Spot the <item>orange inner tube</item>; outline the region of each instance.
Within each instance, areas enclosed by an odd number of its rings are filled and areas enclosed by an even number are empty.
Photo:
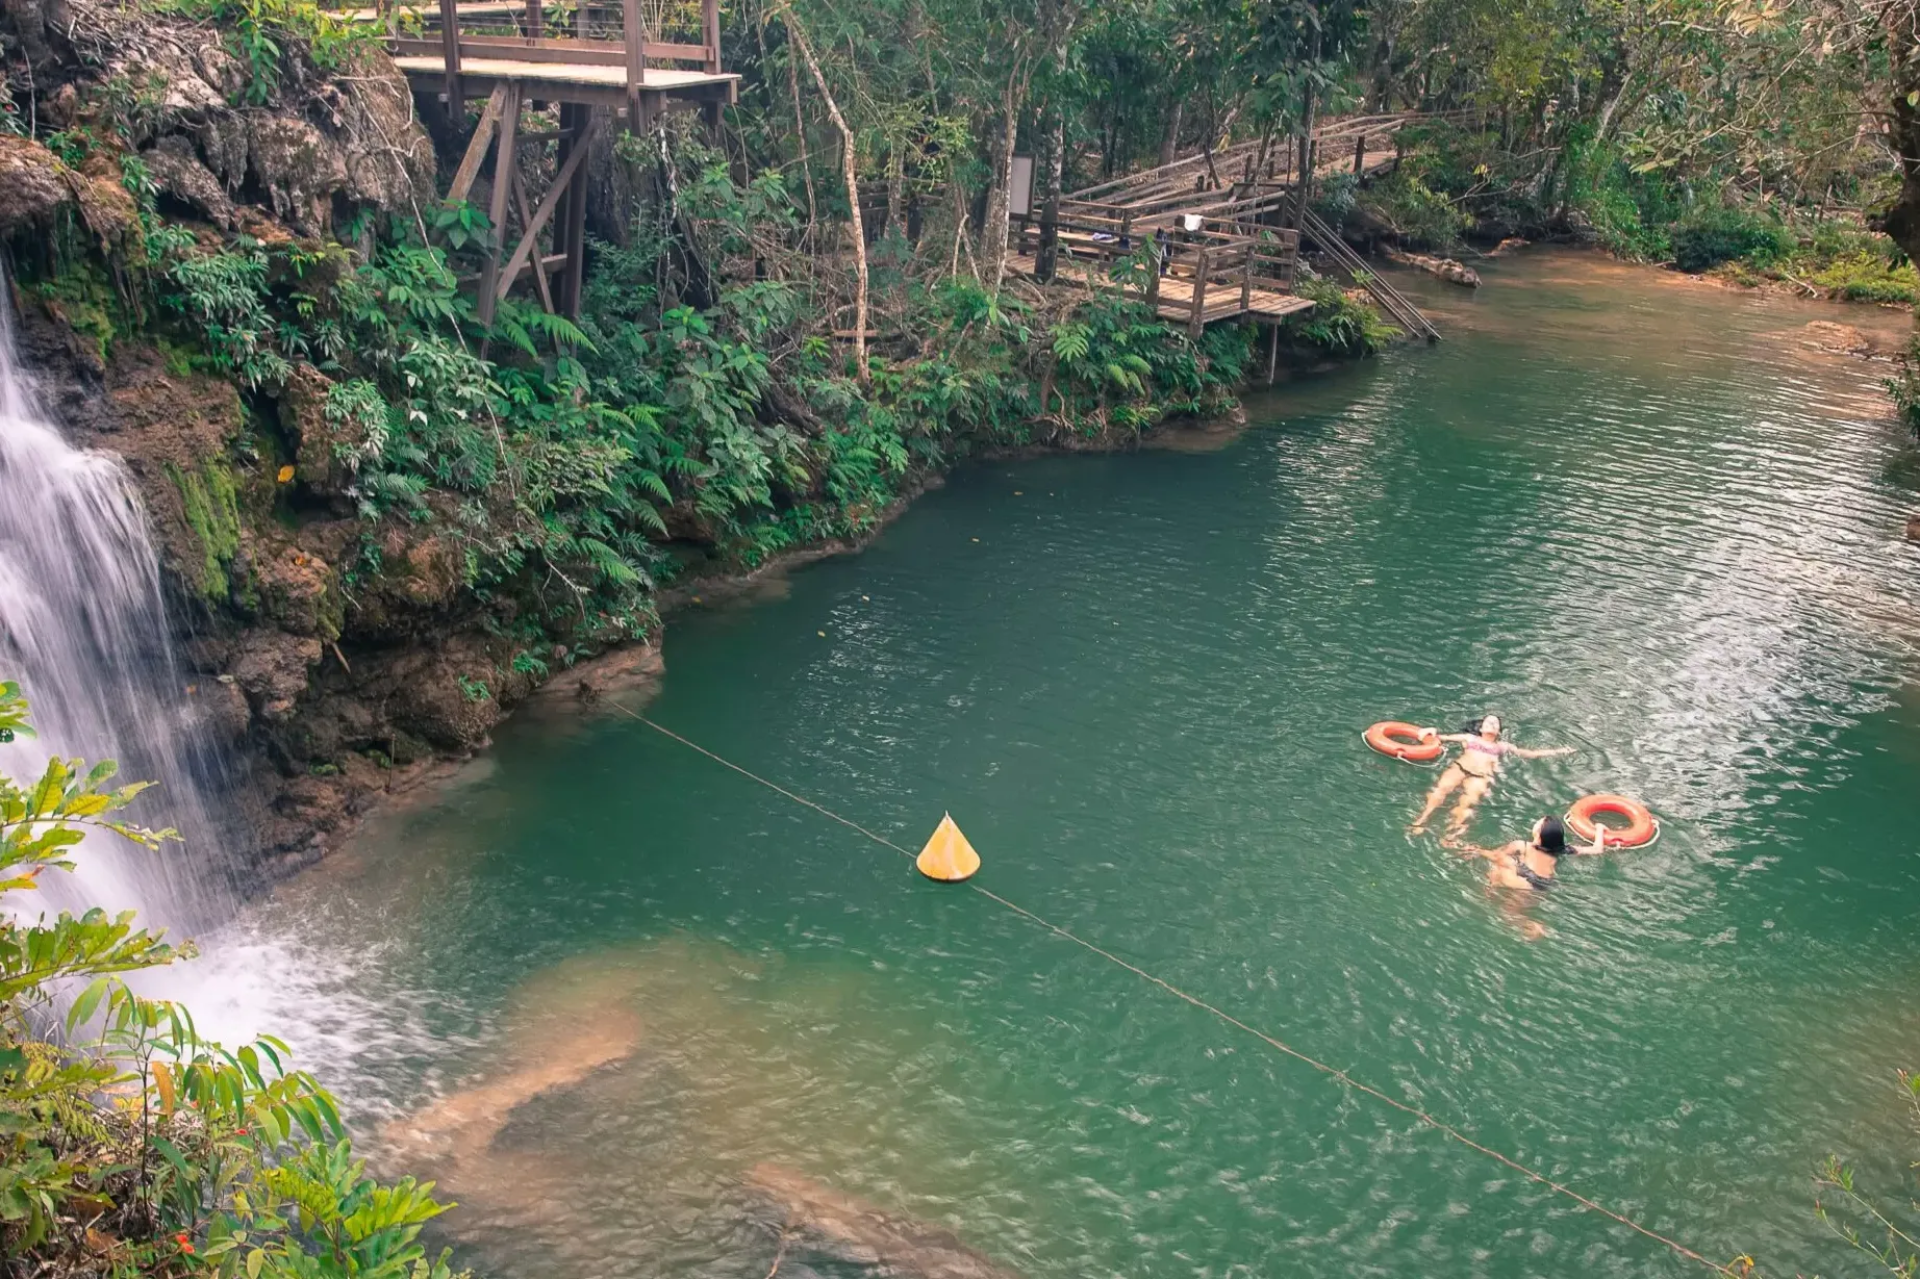
[[[1432,761],[1440,757],[1445,747],[1436,737],[1423,738],[1419,727],[1400,721],[1384,721],[1371,726],[1364,734],[1365,743],[1378,752],[1404,760],[1419,763]]]
[[[1596,794],[1583,797],[1574,804],[1566,815],[1566,823],[1576,837],[1584,842],[1592,842],[1598,830],[1605,830],[1606,845],[1626,848],[1636,847],[1649,843],[1658,833],[1657,823],[1648,809],[1637,801],[1615,794]],[[1599,814],[1610,814],[1626,818],[1628,825],[1618,828],[1598,822]]]

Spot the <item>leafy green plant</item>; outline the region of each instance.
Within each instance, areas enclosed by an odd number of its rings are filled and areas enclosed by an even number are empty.
[[[453,1279],[444,1256],[431,1261],[417,1239],[422,1226],[445,1209],[424,1185],[407,1178],[388,1186],[370,1180],[352,1156],[335,1102],[310,1075],[287,1068],[287,1045],[269,1036],[231,1050],[201,1038],[184,1008],[134,995],[122,978],[193,954],[136,925],[132,912],[111,916],[98,908],[29,919],[14,909],[0,915],[0,1243],[12,1267],[35,1273],[99,1273],[104,1239],[111,1273],[246,1275],[252,1279]],[[121,816],[148,785],[113,786],[114,765],[56,758],[28,785],[0,773],[0,893],[32,894],[46,874],[69,872],[88,832],[126,840],[151,851],[179,837],[173,831],[142,828]],[[0,731],[13,738],[32,734],[27,701],[16,682],[0,682]]]
[[[1782,225],[1771,217],[1728,205],[1699,211],[1671,231],[1671,243],[1674,263],[1680,270],[1697,273],[1726,261],[1741,260],[1757,266],[1771,265],[1793,252],[1794,240]]]
[[[1892,1206],[1861,1187],[1853,1171],[1836,1156],[1829,1156],[1814,1178],[1816,1217],[1852,1249],[1872,1259],[1878,1268],[1902,1279],[1920,1275],[1920,1225],[1913,1222],[1910,1199],[1904,1210]],[[1920,1129],[1920,1077],[1905,1070],[1898,1072],[1898,1082],[1909,1111],[1910,1123]]]
[[[1400,334],[1400,330],[1389,324],[1373,308],[1355,300],[1333,282],[1324,279],[1302,284],[1299,293],[1313,300],[1316,306],[1300,318],[1290,318],[1287,325],[1297,340],[1337,354],[1364,355],[1375,353]]]

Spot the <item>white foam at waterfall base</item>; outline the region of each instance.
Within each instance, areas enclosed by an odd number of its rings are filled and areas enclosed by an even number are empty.
[[[130,976],[140,993],[183,1003],[203,1038],[232,1045],[272,1033],[293,1045],[295,1066],[311,1070],[374,1116],[387,1109],[378,1080],[393,1077],[393,1064],[416,1057],[426,1035],[417,1023],[419,1004],[385,978],[377,951],[340,943],[321,921],[264,902],[242,911],[234,893],[213,784],[222,774],[218,752],[201,725],[173,646],[158,561],[144,508],[125,463],[110,453],[74,447],[38,406],[15,354],[11,291],[0,281],[0,678],[19,682],[30,703],[37,735],[0,745],[0,770],[20,780],[38,777],[52,756],[118,760],[121,781],[156,780],[124,816],[141,825],[176,828],[184,838],[152,853],[105,832],[90,834],[73,854],[74,874],[43,876],[39,891],[12,894],[0,907],[22,914],[101,907],[137,911],[140,923],[196,942],[200,957]]]

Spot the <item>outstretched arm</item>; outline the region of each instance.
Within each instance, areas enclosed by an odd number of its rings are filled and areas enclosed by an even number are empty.
[[[1608,832],[1608,828],[1596,819],[1593,823],[1594,829],[1594,837],[1591,844],[1574,848],[1575,853],[1583,855],[1596,855],[1606,853],[1606,840]]]
[[[1459,855],[1464,858],[1476,857],[1487,860],[1498,860],[1510,854],[1520,846],[1520,841],[1513,841],[1496,848],[1488,848],[1476,845],[1467,844],[1459,848]]]
[[[1571,754],[1575,752],[1575,747],[1564,747],[1537,749],[1520,748],[1516,746],[1511,749],[1511,753],[1520,758],[1527,759],[1533,759],[1546,758]]]

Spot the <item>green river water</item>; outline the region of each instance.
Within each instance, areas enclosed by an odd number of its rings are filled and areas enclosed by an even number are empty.
[[[1897,1202],[1919,1150],[1893,1072],[1920,1063],[1920,696],[1920,551],[1899,538],[1920,468],[1877,388],[1889,367],[1812,348],[1807,323],[1839,320],[1897,339],[1902,318],[1745,295],[1569,254],[1490,264],[1479,296],[1424,289],[1449,337],[1250,399],[1251,428],[1214,446],[973,466],[924,498],[862,554],[808,566],[740,601],[675,617],[648,715],[746,767],[913,848],[950,809],[986,861],[978,883],[1713,1259],[1753,1253],[1767,1275],[1867,1273],[1813,1217],[1811,1172],[1832,1151]],[[273,1018],[362,1112],[369,1151],[441,1181],[462,1204],[441,1233],[465,1263],[504,1279],[752,1277],[868,1274],[779,1233],[741,1178],[762,1160],[947,1229],[1022,1276],[1686,1275],[1702,1268],[1325,1077],[970,890],[922,881],[904,858],[616,714],[516,723],[453,787],[382,819],[348,850],[263,904],[228,948],[229,985],[265,984]],[[1640,795],[1665,823],[1653,848],[1565,864],[1561,889],[1527,908],[1549,935],[1529,943],[1471,864],[1404,830],[1432,773],[1367,752],[1359,731],[1383,717],[1453,725],[1494,709],[1522,745],[1574,745],[1573,756],[1513,765],[1472,829],[1492,843],[1588,789]],[[404,1117],[438,1105],[462,1117],[426,1142]],[[271,976],[267,952],[292,947],[304,977]]]

